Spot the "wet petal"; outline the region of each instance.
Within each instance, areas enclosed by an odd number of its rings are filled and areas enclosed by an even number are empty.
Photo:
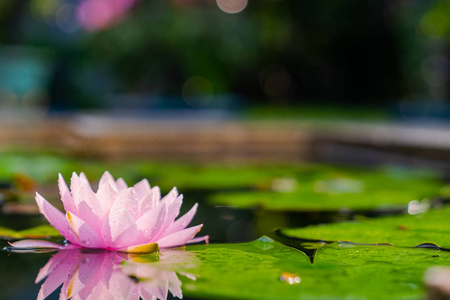
[[[72,191],[74,201],[77,207],[77,211],[75,214],[82,216],[85,221],[93,228],[98,232],[100,231],[102,225],[102,221],[104,214],[102,207],[99,203],[97,197],[88,184],[82,182],[77,190]]]
[[[151,188],[151,187],[147,179],[144,179],[140,181],[133,186],[139,199],[141,199],[150,192]]]
[[[99,188],[100,190],[101,186],[109,182],[109,183],[114,185],[115,187],[115,181],[112,175],[107,171],[106,170],[100,179],[99,184]]]
[[[90,185],[85,183],[86,182],[81,182],[77,189],[73,190],[72,191],[72,197],[74,201],[78,208],[79,203],[85,201],[90,207],[91,205],[92,209],[98,210],[98,201],[96,195],[92,190],[91,186]]]
[[[209,235],[208,235],[201,237],[193,238],[186,243],[190,244],[193,243],[197,243],[205,241],[206,244],[209,244]]]
[[[185,229],[189,224],[191,222],[197,211],[198,206],[197,202],[188,212],[181,217],[176,220],[176,221],[169,226],[165,232],[166,235]]]
[[[178,246],[183,245],[194,237],[201,229],[203,225],[196,225],[198,226],[191,227],[174,233],[164,237],[158,240],[157,242],[160,248],[165,248]]]
[[[87,177],[84,172],[80,172],[80,176],[79,177],[81,182],[90,186],[90,183]]]
[[[135,188],[127,188],[127,189],[120,191],[116,199],[111,208],[110,214],[111,214],[124,208],[129,211],[129,212],[133,217],[135,220],[138,218],[139,212],[139,202],[138,197],[134,189]]]
[[[161,201],[165,201],[169,206],[178,196],[178,192],[176,187],[174,187],[168,194],[161,199]]]
[[[91,206],[89,205],[84,201],[83,201],[79,204],[78,209],[78,211],[77,215],[83,216],[83,220],[93,229],[98,233],[101,232],[102,223],[102,219],[94,213]]]
[[[72,201],[72,197],[69,189],[61,173],[59,173],[58,176],[58,183],[59,191],[64,208],[66,211],[70,211],[75,212],[75,208]]]
[[[77,239],[68,222],[63,213],[54,207],[45,199],[37,193],[35,198],[40,211],[46,218],[52,226],[56,229],[68,240],[73,243],[77,244]]]
[[[81,183],[80,179],[76,173],[74,171],[72,174],[71,180],[70,189],[73,193],[73,191],[78,189]]]
[[[160,231],[155,238],[158,239],[169,234],[166,231],[170,225],[174,224],[174,219],[178,216],[180,208],[181,208],[183,197],[181,194],[180,196],[175,199],[171,202],[169,202],[167,210],[168,212],[166,219],[164,222]],[[166,203],[168,202],[164,202],[162,203]]]
[[[69,212],[66,213],[68,222],[78,238],[78,243],[82,246],[88,248],[104,248],[105,244],[97,232],[88,224],[83,220],[76,215]]]
[[[142,198],[140,202],[140,211],[141,215],[145,214],[146,212],[156,206],[160,203],[161,195],[160,189],[158,186],[154,186],[149,192],[149,193]]]
[[[98,202],[102,209],[103,213],[103,217],[105,217],[109,212],[111,208],[111,207],[117,198],[118,192],[118,191],[115,185],[115,184],[114,180],[113,182],[106,182],[100,186],[96,195]]]
[[[134,219],[126,208],[122,208],[118,210],[111,209],[111,212],[104,224],[102,231],[102,236],[105,241],[111,248],[116,249],[121,248],[134,243],[137,233],[137,228]]]
[[[119,178],[116,180],[116,184],[118,191],[120,191],[128,188],[128,186],[124,179],[123,178]]]
[[[154,242],[156,237],[161,230],[167,218],[168,211],[167,204],[163,203],[150,210],[146,213],[136,222],[137,228],[141,234],[138,239],[143,243],[147,240]]]

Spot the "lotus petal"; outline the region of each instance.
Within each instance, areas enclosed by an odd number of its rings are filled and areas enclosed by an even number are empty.
[[[197,243],[205,241],[206,244],[209,244],[209,237],[207,234],[206,236],[194,238],[190,239],[187,243],[191,244],[192,243]]]
[[[189,211],[170,225],[165,232],[168,235],[174,233],[174,232],[182,230],[186,228],[192,220],[196,213],[198,207],[198,203],[196,203]]]
[[[174,219],[178,216],[180,208],[181,208],[183,197],[181,194],[180,196],[176,198],[172,201],[167,204],[168,208],[167,209],[168,213],[165,221],[164,222],[160,231],[156,236],[155,239],[159,239],[159,238],[167,235],[166,230],[174,221]],[[162,203],[166,203],[168,202],[164,202]]]
[[[62,203],[63,201],[64,208],[66,211],[70,211],[75,212],[75,208],[73,203],[71,194],[69,189],[63,178],[61,173],[59,173],[58,176],[58,185],[59,191],[61,198]]]
[[[128,188],[128,186],[124,179],[122,178],[118,178],[116,181],[116,185],[119,191],[123,190]]]
[[[140,200],[150,192],[151,188],[151,187],[147,179],[144,179],[140,181],[133,186],[134,189]]]
[[[118,195],[118,191],[114,181],[108,181],[101,185],[100,186],[96,194],[99,206],[101,207],[102,213],[101,217],[104,219],[105,217],[109,212],[111,208],[111,207],[116,200]]]
[[[21,240],[13,243],[9,243],[12,247],[19,248],[53,248],[57,249],[62,248],[62,246],[58,244],[43,240]]]
[[[133,245],[135,240],[138,233],[136,224],[133,218],[126,208],[120,208],[116,210],[111,209],[111,212],[108,217],[103,227],[102,232],[102,236],[104,240],[110,248],[115,249],[119,249],[125,247],[128,243]]]
[[[40,211],[46,218],[52,226],[56,229],[68,240],[73,243],[77,244],[77,239],[68,222],[63,213],[54,207],[46,200],[40,195],[36,192],[36,201]]]
[[[82,219],[72,213],[68,212],[66,213],[68,222],[78,238],[78,244],[83,247],[90,248],[104,248],[105,245],[102,239],[94,229]]]
[[[160,187],[156,186],[151,189],[140,201],[140,214],[142,215],[151,209],[159,204],[161,197]]]
[[[169,206],[178,196],[178,191],[176,187],[174,187],[168,194],[161,199],[161,201],[165,201]]]
[[[164,237],[157,241],[158,244],[160,248],[166,248],[178,246],[183,245],[185,244],[195,236],[201,229],[203,225],[196,225],[198,226],[191,227],[174,233]]]
[[[132,215],[134,219],[137,219],[139,212],[139,202],[138,197],[134,189],[132,188],[128,188],[119,192],[119,193],[116,199],[111,208],[110,215],[122,209],[126,209]]]
[[[153,240],[156,235],[160,232],[167,218],[168,211],[167,206],[164,202],[152,209],[142,216],[137,222],[137,227],[140,234],[138,239],[142,240],[146,239]]]
[[[101,186],[108,182],[113,185],[116,186],[115,181],[112,175],[107,171],[106,170],[100,179],[99,184],[99,188],[98,186],[99,190]]]
[[[80,176],[79,177],[81,182],[86,184],[89,185],[90,185],[90,183],[84,172],[80,172]]]

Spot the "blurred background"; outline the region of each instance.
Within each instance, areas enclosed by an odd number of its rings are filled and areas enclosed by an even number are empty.
[[[49,112],[72,111],[86,109],[120,109],[184,108],[237,109],[242,107],[270,105],[276,106],[309,105],[324,107],[331,105],[386,107],[415,101],[425,105],[430,102],[442,109],[448,96],[448,42],[450,24],[446,19],[450,6],[446,1],[370,1],[345,1],[333,4],[322,1],[183,0],[156,0],[152,1],[130,0],[19,0],[0,3],[1,83],[0,93],[2,108],[38,107]]]
[[[322,163],[364,167],[411,167],[432,169],[445,181],[450,175],[450,78],[449,46],[450,30],[450,5],[449,1],[393,0],[353,0],[334,2],[314,0],[16,0],[0,2],[0,177],[2,181],[5,216],[16,213],[36,213],[33,197],[34,190],[48,188],[55,201],[58,197],[54,184],[58,171],[68,180],[72,171],[85,171],[94,183],[105,169],[116,170],[115,176],[122,176],[132,183],[146,177],[161,185],[166,193],[173,185],[196,191],[255,189],[287,193],[298,190],[303,180],[311,182],[311,194],[325,191],[320,180],[337,171],[310,172],[297,166],[303,163]],[[351,181],[333,181],[324,188],[331,193],[361,193],[358,172]],[[279,168],[259,169],[255,167],[268,164],[295,165],[294,169]],[[217,232],[217,241],[249,240],[253,233],[242,237],[222,238]],[[30,206],[9,205],[11,199],[21,199]],[[395,171],[377,181],[383,187]],[[287,216],[275,215],[274,224],[283,223]],[[226,212],[223,220],[235,220]]]
[[[0,100],[1,120],[10,122],[2,125],[5,144],[25,144],[27,149],[37,143],[48,148],[60,147],[78,154],[117,157],[137,154],[147,157],[168,158],[179,157],[183,159],[251,157],[303,159],[320,156],[319,152],[307,150],[313,140],[340,140],[379,147],[392,145],[398,150],[416,146],[432,148],[432,157],[447,157],[442,151],[450,142],[444,129],[450,116],[448,43],[450,23],[446,17],[450,10],[450,4],[445,1],[396,0],[392,1],[356,0],[330,4],[326,1],[172,0],[19,0],[0,2]],[[366,121],[363,127],[342,122],[327,124],[331,121]],[[91,139],[109,139],[101,148],[92,144]],[[391,121],[408,122],[407,128],[394,126]],[[261,122],[296,120],[294,124]],[[371,160],[380,158],[368,151]],[[137,135],[136,141],[125,141]],[[250,139],[257,145],[246,145]],[[170,148],[176,141],[180,144]]]

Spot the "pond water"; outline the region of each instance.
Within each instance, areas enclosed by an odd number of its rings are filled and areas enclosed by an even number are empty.
[[[159,164],[112,165],[113,170],[120,170],[131,184],[144,176],[167,191],[171,185],[176,185],[185,196],[181,213],[186,213],[194,203],[199,202],[199,209],[191,225],[203,223],[202,233],[210,236],[210,245],[193,245],[142,255],[90,250],[24,251],[10,248],[6,242],[26,236],[42,235],[42,231],[20,232],[48,222],[37,214],[3,213],[0,217],[0,248],[0,299],[58,299],[62,298],[85,299],[171,299],[369,299],[422,299],[426,291],[423,282],[423,275],[428,268],[437,265],[450,265],[450,228],[448,224],[450,209],[446,207],[448,188],[437,172],[398,168],[358,169],[339,166],[305,165],[284,166],[274,165],[236,167],[171,165],[160,169]],[[101,167],[90,164],[81,165],[93,181],[98,180]],[[53,180],[44,178],[36,181],[36,186],[54,196],[55,190],[45,188]],[[5,198],[5,205],[23,205],[32,201],[22,194],[15,204]],[[54,242],[62,242],[62,237],[51,237]],[[11,178],[11,172],[4,171],[4,178]],[[62,166],[79,170],[80,165]],[[25,171],[25,175],[34,178],[32,172]]]

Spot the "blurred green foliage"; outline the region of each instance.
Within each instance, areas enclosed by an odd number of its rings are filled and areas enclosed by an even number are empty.
[[[0,227],[0,237],[4,239],[22,239],[29,238],[33,239],[38,238],[61,237],[60,233],[51,225],[41,225],[39,226],[18,231],[8,228],[4,227]]]
[[[262,207],[271,210],[302,211],[336,211],[342,209],[362,210],[385,209],[404,207],[412,200],[433,199],[437,197],[447,197],[448,193],[438,171],[414,169],[401,167],[369,168],[360,168],[315,164],[276,164],[272,163],[248,165],[230,164],[204,164],[140,161],[107,162],[96,160],[76,159],[48,154],[24,154],[5,152],[0,157],[0,180],[5,182],[12,180],[22,184],[25,190],[31,190],[41,185],[53,185],[57,180],[57,174],[61,173],[67,182],[70,182],[72,172],[85,172],[89,179],[95,183],[107,169],[116,177],[123,177],[131,186],[143,178],[147,178],[151,185],[159,185],[164,193],[176,186],[180,192],[196,190],[202,190],[210,193],[209,200],[214,204],[229,205],[242,208]]]
[[[237,14],[226,14],[218,8],[215,2],[201,1],[185,4],[162,0],[137,2],[132,10],[114,26],[98,32],[86,32],[81,29],[66,34],[59,28],[56,19],[59,8],[69,3],[62,0],[19,0],[0,2],[0,45],[14,44],[43,47],[54,50],[58,78],[52,84],[52,100],[62,105],[62,99],[86,106],[101,105],[107,95],[117,93],[143,93],[180,96],[187,79],[197,76],[208,81],[208,91],[217,94],[227,93],[244,95],[246,100],[250,99],[275,103],[295,103],[322,100],[364,104],[368,101],[376,103],[405,98],[424,97],[430,87],[422,73],[423,65],[429,56],[446,54],[450,26],[446,17],[450,9],[447,1],[398,1],[382,2],[373,0],[336,2],[331,4],[327,1],[269,1],[249,2],[245,10]],[[280,81],[286,88],[274,93],[268,92],[265,85],[280,86]],[[279,72],[263,73],[275,65]],[[76,1],[69,5],[78,5]]]
[[[226,205],[243,208],[260,207],[271,210],[300,211],[337,211],[341,209],[361,210],[384,209],[400,207],[404,207],[412,200],[432,199],[441,195],[441,190],[444,185],[435,174],[414,170],[390,168],[365,170],[363,169],[327,166],[310,166],[308,167],[294,167],[284,176],[273,179],[271,187],[267,189],[238,192],[225,192],[212,194],[210,198],[211,203]]]

